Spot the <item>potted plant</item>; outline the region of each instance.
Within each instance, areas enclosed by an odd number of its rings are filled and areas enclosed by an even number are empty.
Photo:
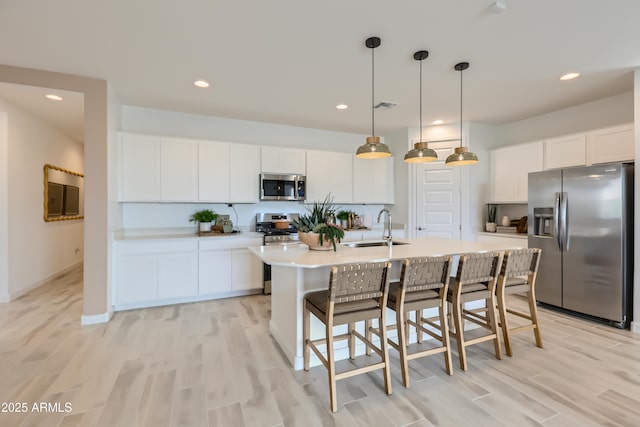
[[[211,210],[207,209],[195,212],[190,218],[190,222],[199,222],[199,230],[202,232],[210,232],[212,224],[217,218],[218,214]]]
[[[497,228],[497,226],[495,222],[496,218],[496,210],[497,206],[494,204],[488,204],[488,209],[487,222],[485,226],[485,230],[488,232],[495,232]]]
[[[350,228],[348,222],[349,224],[349,219],[354,217],[355,213],[349,210],[339,210],[336,216],[338,220],[340,220],[341,224],[343,228]]]
[[[309,214],[301,214],[297,220],[291,222],[298,230],[299,237],[302,242],[308,245],[311,250],[337,250],[336,243],[339,243],[344,236],[344,232],[342,228],[333,222],[335,208],[329,195],[321,203],[315,202],[311,208],[308,208]]]

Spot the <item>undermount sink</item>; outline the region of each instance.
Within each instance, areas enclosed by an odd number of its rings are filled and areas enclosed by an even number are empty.
[[[357,248],[365,247],[369,247],[388,246],[388,241],[357,241],[355,242],[350,242],[342,243],[342,245]],[[395,241],[391,241],[392,245],[407,245],[410,243]]]

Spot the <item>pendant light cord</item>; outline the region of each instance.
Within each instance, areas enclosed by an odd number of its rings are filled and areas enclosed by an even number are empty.
[[[372,56],[372,102],[371,106],[372,114],[372,136],[375,136],[375,117],[374,113],[375,107],[374,109],[375,89],[374,79],[375,75],[375,65],[374,54],[375,48],[371,48]]]
[[[462,116],[463,88],[463,78],[462,74],[464,70],[462,68],[460,71],[460,124],[460,147],[464,146],[463,145],[463,140],[462,127],[463,129],[462,120]]]
[[[419,142],[423,142],[422,135],[422,60],[420,60],[420,69],[419,67],[420,72],[419,85],[420,94],[419,101],[420,99],[419,106],[419,113],[420,115],[419,120],[420,126],[419,133],[420,137],[419,138]]]

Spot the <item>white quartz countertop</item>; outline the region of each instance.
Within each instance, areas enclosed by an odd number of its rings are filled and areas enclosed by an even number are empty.
[[[244,238],[257,238],[262,239],[263,234],[257,232],[242,230],[238,233],[222,233],[211,235],[199,236],[197,231],[190,227],[188,228],[176,228],[122,229],[114,232],[114,240],[118,241],[123,240],[143,240],[166,239],[191,239],[214,240],[220,240]]]
[[[342,245],[338,246],[337,251],[322,251],[310,250],[304,244],[249,247],[249,250],[262,260],[265,264],[306,268],[316,268],[334,265],[361,262],[371,262],[393,260],[399,260],[412,257],[424,256],[457,255],[468,252],[476,252],[519,248],[519,246],[507,247],[502,243],[493,243],[435,238],[406,239],[393,239],[396,241],[410,243],[406,245],[397,245],[390,248],[386,246],[354,248]]]

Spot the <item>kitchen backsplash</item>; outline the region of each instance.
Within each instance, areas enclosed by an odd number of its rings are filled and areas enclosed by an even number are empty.
[[[255,215],[262,212],[279,213],[305,213],[307,204],[299,202],[263,202],[256,204],[233,204],[233,208],[226,204],[178,203],[122,203],[122,225],[124,229],[154,228],[197,227],[188,220],[194,212],[204,209],[210,209],[220,214],[227,214],[234,224],[243,228],[247,227],[251,230],[255,230]],[[339,209],[352,210],[363,218],[363,224],[368,227],[375,226],[378,213],[385,205],[344,205],[336,204]],[[236,224],[236,215],[233,209],[237,211],[238,224]]]

